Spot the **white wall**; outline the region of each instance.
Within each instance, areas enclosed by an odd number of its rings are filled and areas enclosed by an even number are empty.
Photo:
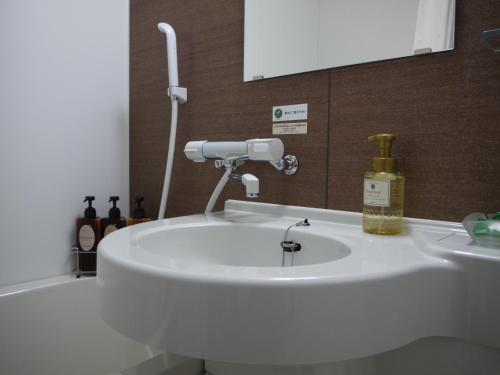
[[[0,0],[0,286],[68,273],[71,266],[70,247],[75,239],[75,218],[83,212],[83,196],[96,194],[98,215],[107,215],[107,198],[113,194],[120,195],[123,215],[128,213],[128,0]]]

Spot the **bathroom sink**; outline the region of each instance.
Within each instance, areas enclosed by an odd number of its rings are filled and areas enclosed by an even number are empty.
[[[197,272],[204,272],[209,273],[211,265],[218,265],[234,267],[283,267],[283,250],[280,245],[285,232],[282,226],[267,226],[252,224],[231,223],[224,223],[193,226],[189,225],[180,227],[145,230],[136,236],[134,243],[142,251],[134,258],[139,261],[140,255],[144,264],[164,265],[165,269],[169,267],[176,269],[183,266],[192,269],[197,266]],[[301,250],[294,253],[294,266],[302,266],[330,262],[343,258],[349,254],[349,247],[329,236],[321,235],[305,228],[295,227],[288,237],[293,238],[301,244]],[[292,253],[285,253],[285,265],[291,260]],[[234,273],[239,273],[241,269],[231,268]],[[219,268],[213,268],[216,277]],[[225,272],[230,272],[228,267]]]
[[[362,233],[360,214],[327,210],[233,201],[226,201],[225,211],[207,215],[195,215],[151,222],[125,228],[108,235],[99,245],[97,282],[99,287],[99,307],[101,316],[110,326],[136,340],[168,352],[215,361],[252,364],[285,365],[322,363],[362,357],[390,350],[427,336],[446,336],[464,338],[500,347],[500,319],[500,302],[495,298],[500,292],[500,255],[498,251],[472,246],[460,224],[411,219],[406,221],[407,231],[401,235],[385,237]],[[289,226],[288,240],[300,245],[300,251],[283,253],[281,242]],[[311,226],[292,226],[305,218],[309,218]]]

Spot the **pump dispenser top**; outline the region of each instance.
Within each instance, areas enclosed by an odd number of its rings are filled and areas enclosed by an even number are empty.
[[[381,172],[392,173],[397,171],[397,160],[391,156],[392,142],[396,139],[395,135],[391,134],[379,134],[368,137],[368,141],[378,140],[379,144],[379,155],[373,158],[373,168],[374,172]]]
[[[145,208],[141,206],[145,198],[142,196],[136,196],[134,200],[136,206],[133,211],[132,217],[127,219],[127,225],[133,225],[146,222],[151,221],[151,218],[147,217],[146,216]]]
[[[117,196],[112,196],[109,198],[109,202],[112,202],[113,204],[109,211],[109,218],[114,219],[120,219],[121,217],[121,212],[119,208],[117,207],[116,203],[119,199],[119,197]]]
[[[88,206],[85,210],[84,213],[84,218],[88,219],[92,219],[96,218],[96,211],[94,207],[92,207],[92,201],[96,200],[94,196],[86,196],[83,202],[88,202]]]
[[[136,196],[135,199],[136,206],[133,212],[133,218],[136,219],[141,219],[145,218],[146,214],[145,215],[145,210],[142,206],[142,202],[144,201],[144,197],[140,196]]]

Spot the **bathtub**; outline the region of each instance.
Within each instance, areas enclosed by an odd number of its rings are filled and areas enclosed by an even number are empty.
[[[156,353],[149,348],[126,337],[108,327],[97,314],[96,297],[97,288],[95,278],[86,278],[78,279],[68,275],[0,288],[0,375],[23,375],[27,374],[48,375],[95,375],[139,373],[135,368],[142,368],[141,373],[155,375],[173,374],[186,375],[200,375],[201,362],[178,356]]]

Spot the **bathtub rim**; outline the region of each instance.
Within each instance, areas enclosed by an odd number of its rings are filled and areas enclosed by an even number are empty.
[[[75,282],[95,282],[95,277],[85,277],[77,278],[70,274],[66,274],[53,277],[46,278],[25,282],[0,287],[0,298],[14,295],[18,294],[34,292],[38,290],[57,286]]]

